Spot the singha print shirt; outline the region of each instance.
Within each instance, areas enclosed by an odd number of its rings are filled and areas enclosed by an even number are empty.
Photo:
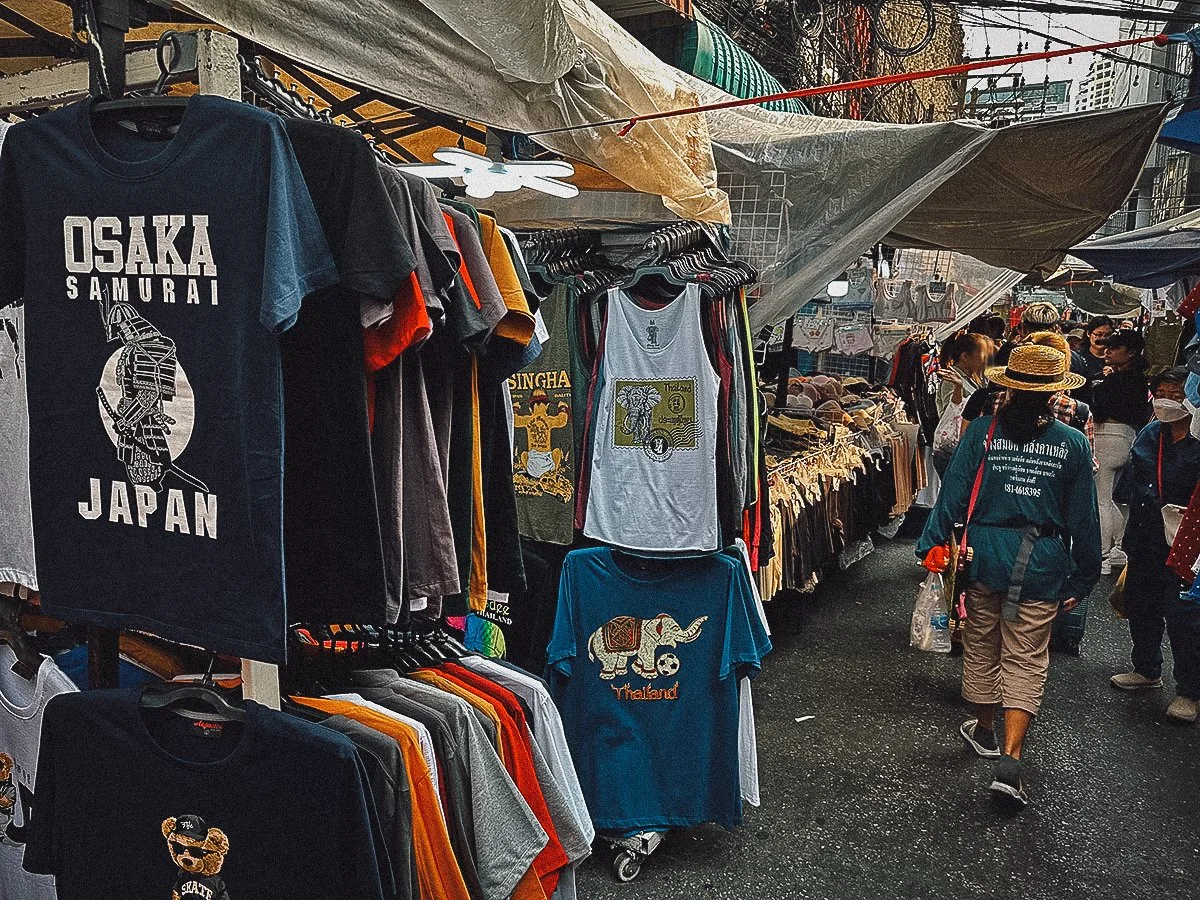
[[[31,501],[39,581],[45,611],[70,621],[139,629],[239,656],[278,662],[283,657],[285,623],[282,536],[283,415],[278,333],[293,324],[305,296],[337,281],[337,271],[281,120],[245,104],[199,95],[190,99],[177,130],[153,136],[92,114],[91,101],[73,104],[9,129],[0,163],[0,306],[24,299]]]
[[[756,609],[745,565],[723,554],[680,560],[635,560],[604,547],[568,553],[562,572],[554,632],[547,651],[554,691],[583,794],[597,829],[621,831],[691,826],[711,822],[730,829],[741,823],[738,756],[738,676],[756,674],[771,646]]]
[[[381,900],[394,894],[390,865],[375,852],[378,822],[362,765],[349,737],[248,701],[244,722],[197,721],[169,709],[141,709],[138,690],[84,691],[55,698],[46,706],[42,748],[25,860],[26,870],[57,876],[58,900],[170,900],[173,896],[211,900]]]

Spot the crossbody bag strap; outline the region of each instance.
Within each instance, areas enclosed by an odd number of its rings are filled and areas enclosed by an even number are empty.
[[[979,496],[987,459],[997,425],[997,418],[993,417],[987,435],[982,456],[976,474],[969,501],[966,519],[960,547],[960,558],[965,562],[967,547],[967,531]]]

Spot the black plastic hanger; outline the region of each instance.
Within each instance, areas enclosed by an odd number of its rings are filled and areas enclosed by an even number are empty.
[[[229,703],[211,684],[216,655],[212,653],[203,681],[197,684],[168,683],[163,685],[148,684],[140,697],[140,706],[148,709],[165,708],[187,717],[222,722],[245,722],[247,715],[246,709]],[[173,708],[182,703],[190,703],[187,707]],[[195,707],[201,707],[203,711],[197,712]]]
[[[15,654],[16,660],[11,669],[18,676],[27,680],[35,679],[44,657],[31,645],[29,637],[20,626],[19,618],[21,602],[19,598],[0,594],[0,643],[7,643]]]
[[[93,102],[90,111],[93,118],[104,116],[110,117],[126,114],[150,115],[179,124],[189,102],[187,97],[165,95],[167,83],[175,68],[184,60],[184,45],[179,34],[173,31],[165,31],[160,37],[156,46],[156,57],[160,74],[153,93],[149,95],[112,98],[103,97]],[[168,61],[166,54],[169,48],[172,55]]]

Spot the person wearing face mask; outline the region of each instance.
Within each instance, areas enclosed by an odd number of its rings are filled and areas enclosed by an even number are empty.
[[[1188,373],[1184,367],[1175,367],[1152,379],[1154,419],[1139,434],[1132,449],[1129,474],[1126,480],[1130,513],[1123,541],[1128,560],[1125,582],[1125,608],[1133,644],[1132,671],[1113,676],[1110,684],[1127,692],[1162,688],[1162,641],[1165,630],[1171,643],[1177,695],[1166,711],[1170,718],[1194,723],[1200,703],[1200,603],[1180,597],[1189,586],[1166,565],[1170,549],[1163,509],[1168,504],[1186,507],[1200,477],[1200,441],[1190,433],[1192,414],[1185,402],[1184,384]]]
[[[1093,384],[1091,409],[1095,420],[1095,436],[1097,467],[1096,477],[1101,529],[1101,549],[1105,555],[1101,574],[1108,574],[1126,564],[1126,555],[1118,545],[1125,526],[1124,516],[1112,496],[1117,475],[1128,462],[1130,451],[1138,432],[1150,419],[1149,384],[1145,374],[1144,339],[1137,332],[1119,331],[1105,340],[1106,365],[1104,377]]]
[[[1105,343],[1114,333],[1116,329],[1112,320],[1105,316],[1091,318],[1085,329],[1085,340],[1076,354],[1076,365],[1074,369],[1084,376],[1090,383],[1103,377],[1106,364],[1106,348]],[[1090,389],[1085,386],[1076,395],[1086,392],[1090,395]]]

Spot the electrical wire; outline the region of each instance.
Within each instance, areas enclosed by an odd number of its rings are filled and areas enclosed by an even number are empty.
[[[1089,52],[1150,43],[1162,43],[1166,41],[1166,35],[1133,38],[1077,48],[1067,48],[966,63],[918,72],[905,72],[807,88],[750,98],[739,99],[675,110],[664,111],[530,132],[525,136],[532,137],[602,127],[623,125],[617,136],[625,136],[637,123],[692,114],[749,106],[764,103],[816,96],[932,78],[961,76],[973,71],[990,68],[1011,67],[1021,64]]]
[[[1173,77],[1184,77],[1179,72],[1144,61],[1125,56],[1115,52],[1105,51],[1099,51],[1095,54],[1127,65],[1152,71],[1156,73]],[[1077,48],[1084,46],[1054,35],[1026,28],[1027,33],[1052,41],[1065,47],[1073,47]],[[1009,30],[1015,30],[1018,26],[1010,20],[997,15],[999,21],[993,20],[989,24],[993,27]],[[967,24],[987,28],[985,17],[981,13],[979,19],[969,20],[972,14],[968,13]],[[1096,39],[1074,28],[1069,29],[1095,44]]]

